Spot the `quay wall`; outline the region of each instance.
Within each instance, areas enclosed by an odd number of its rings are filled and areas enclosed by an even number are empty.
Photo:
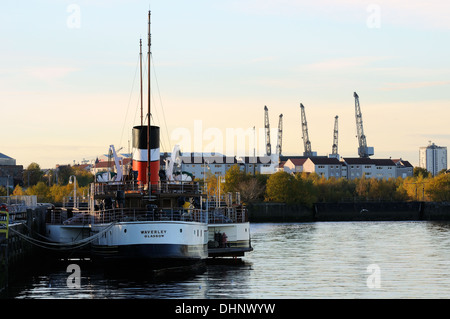
[[[314,217],[313,210],[305,206],[296,204],[276,203],[269,203],[263,202],[261,203],[253,203],[247,204],[248,214],[250,222],[309,222],[314,221]]]
[[[353,202],[327,203],[317,203],[311,208],[296,204],[274,203],[252,203],[247,205],[250,222],[304,222],[327,221],[418,221],[423,220],[450,221],[450,203],[444,202]]]
[[[46,208],[42,207],[36,207],[35,209],[26,209],[26,219],[18,223],[12,225],[11,224],[7,240],[4,234],[0,234],[0,292],[6,288],[11,281],[20,276],[21,270],[25,268],[29,262],[38,252],[38,247],[31,244],[14,232],[36,238],[37,234],[44,235],[45,233],[45,220]]]

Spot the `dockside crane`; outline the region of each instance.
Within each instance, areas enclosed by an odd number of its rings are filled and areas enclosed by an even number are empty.
[[[331,153],[333,157],[338,157],[338,120],[339,118],[336,114],[335,119],[335,121],[333,134],[333,138],[332,153]]]
[[[372,155],[374,155],[374,148],[372,147],[368,147],[367,144],[366,137],[364,133],[362,115],[360,106],[359,97],[356,92],[354,92],[355,104],[355,113],[357,129],[357,137],[359,145],[358,149],[358,153],[361,158],[367,158]]]
[[[302,137],[304,144],[304,156],[316,156],[316,152],[312,152],[310,139],[309,138],[306,116],[304,104],[300,103],[301,112],[302,132]]]
[[[279,115],[278,132],[277,143],[276,150],[276,154],[279,156],[281,156],[282,150],[282,140],[283,122],[283,114],[281,114]]]
[[[271,156],[271,152],[270,133],[270,126],[269,121],[268,110],[267,106],[264,107],[265,115],[265,125],[266,143],[266,154],[267,156]]]

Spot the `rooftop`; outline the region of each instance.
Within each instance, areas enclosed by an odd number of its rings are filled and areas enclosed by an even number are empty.
[[[310,158],[309,158],[314,164],[319,165],[340,165],[343,163],[336,158],[318,157],[312,157]]]
[[[365,165],[386,166],[396,166],[395,162],[391,159],[381,159],[361,158],[343,158],[343,161],[349,165]]]
[[[291,162],[296,166],[301,166],[305,163],[308,158],[289,158],[286,162],[290,161]]]

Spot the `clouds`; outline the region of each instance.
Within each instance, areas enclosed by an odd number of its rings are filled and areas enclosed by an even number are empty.
[[[344,70],[348,70],[349,68],[362,67],[367,66],[374,62],[387,59],[386,57],[370,56],[357,56],[355,57],[346,57],[326,60],[310,64],[305,67],[308,69],[318,71],[325,71]]]
[[[41,67],[33,67],[27,68],[23,71],[27,76],[32,77],[38,80],[51,81],[56,80],[60,80],[74,72],[78,71],[78,69],[73,67],[57,66],[43,66]]]
[[[442,86],[450,86],[450,81],[426,81],[422,82],[412,82],[390,83],[386,83],[386,85],[385,86],[381,88],[381,90],[388,91],[398,90],[413,89],[425,88],[429,87]]]

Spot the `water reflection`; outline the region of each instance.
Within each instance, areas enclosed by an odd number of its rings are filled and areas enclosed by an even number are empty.
[[[10,291],[10,296],[18,298],[203,298],[412,298],[447,298],[450,294],[450,223],[426,222],[325,222],[327,223],[251,224],[253,252],[248,253],[240,265],[208,265],[204,272],[193,274],[184,278],[175,278],[159,280],[131,269],[120,272],[110,273],[96,267],[82,266],[81,288],[67,290],[65,265],[55,266],[32,274],[21,282],[16,283]],[[380,271],[380,288],[368,287],[368,278],[372,273],[368,271],[368,265],[376,265]]]

